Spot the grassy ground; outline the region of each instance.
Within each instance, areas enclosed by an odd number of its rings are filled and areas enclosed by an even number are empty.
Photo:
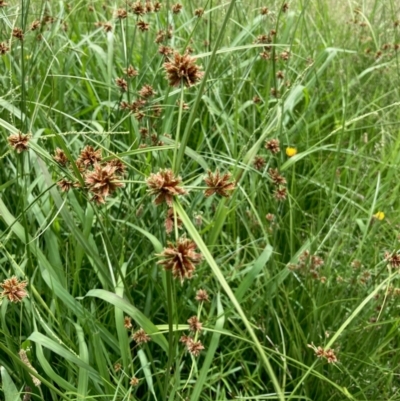
[[[400,400],[399,358],[399,213],[400,6],[395,0],[334,3],[316,0],[268,1],[185,0],[181,10],[171,1],[162,1],[161,10],[137,15],[134,11],[156,2],[93,1],[59,2],[22,0],[1,2],[0,119],[0,258],[1,305],[0,310],[0,398],[6,400],[281,400]],[[170,47],[185,59],[161,55],[160,46]],[[217,170],[223,178],[215,180]]]

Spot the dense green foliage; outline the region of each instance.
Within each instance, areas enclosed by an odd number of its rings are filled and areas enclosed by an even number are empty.
[[[173,1],[163,0],[159,11],[139,12],[153,1],[65,1],[0,1],[0,77],[3,89],[0,100],[0,284],[0,332],[1,400],[17,400],[231,400],[400,400],[398,315],[400,288],[398,275],[400,227],[398,210],[400,146],[400,4],[393,0],[348,2],[321,0],[266,1],[256,0],[181,0],[182,10]],[[194,240],[201,262],[192,254],[194,277],[175,277],[168,268],[168,253],[179,239],[187,244]],[[172,207],[154,203],[158,190],[148,191],[153,179],[159,184],[165,168],[182,177],[180,196],[173,196]],[[166,61],[173,62],[174,56],[162,56],[159,46],[169,46],[184,57],[193,70],[181,69],[184,79],[171,76]],[[217,171],[226,175],[227,193],[211,188],[207,181]],[[196,315],[203,326],[185,346],[181,337],[189,334],[188,319]],[[15,299],[7,289],[14,275],[22,285]],[[134,340],[142,327],[152,340],[142,344]],[[201,289],[207,290],[209,302],[198,302],[195,294]],[[198,340],[204,347],[198,354],[189,347]],[[66,158],[64,166],[54,157],[57,149]],[[80,152],[90,144],[92,161]],[[126,71],[131,65],[138,72],[129,77]]]

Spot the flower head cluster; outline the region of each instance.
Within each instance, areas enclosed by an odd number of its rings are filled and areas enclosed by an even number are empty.
[[[396,252],[391,253],[387,252],[385,252],[384,259],[389,263],[392,268],[400,268],[400,254]]]
[[[18,134],[12,134],[8,137],[8,141],[10,145],[11,146],[18,152],[16,153],[21,153],[22,151],[26,151],[28,148],[28,143],[31,136],[30,134],[23,134],[20,132],[16,133]]]
[[[98,203],[102,204],[105,203],[105,198],[114,192],[118,188],[124,186],[119,180],[119,178],[116,174],[117,167],[110,164],[101,165],[97,163],[94,167],[93,171],[90,171],[85,174],[85,183],[87,187],[94,195],[92,199]]]
[[[293,264],[289,265],[289,269],[293,271],[297,271],[302,274],[311,276],[314,280],[315,279],[325,283],[326,279],[324,276],[321,276],[319,270],[324,264],[324,260],[320,256],[316,255],[310,255],[310,251],[306,250],[300,254],[299,259],[297,264]]]
[[[186,335],[182,335],[184,336],[181,336],[180,341],[181,342],[186,346],[187,351],[191,354],[196,357],[199,356],[200,352],[205,349],[201,341],[196,341],[191,337]]]
[[[214,193],[224,197],[230,197],[231,193],[236,187],[236,183],[233,181],[231,181],[231,175],[229,172],[221,175],[218,169],[215,173],[208,171],[208,176],[204,180],[208,188],[205,191],[205,196],[208,197],[214,194]]]
[[[184,195],[188,192],[180,186],[181,182],[181,177],[176,177],[171,169],[161,169],[158,173],[154,173],[149,176],[146,182],[149,189],[148,192],[152,195],[156,196],[154,202],[157,206],[165,201],[168,206],[172,207],[173,196]]]
[[[156,263],[164,266],[165,269],[171,271],[174,278],[179,279],[182,284],[185,279],[191,279],[196,267],[202,260],[202,255],[195,252],[196,248],[196,244],[191,240],[185,237],[180,237],[175,244],[168,242],[168,246],[164,249],[162,253],[157,255],[163,259]]]
[[[151,337],[147,335],[147,334],[142,328],[140,329],[134,333],[132,335],[133,340],[139,345],[151,341]]]
[[[0,293],[0,297],[7,298],[10,302],[17,303],[22,301],[27,295],[27,293],[25,289],[27,285],[27,281],[19,281],[17,277],[13,276],[13,277],[4,280],[0,285],[3,291]]]
[[[177,87],[182,83],[187,87],[191,87],[195,84],[203,77],[204,73],[200,71],[200,67],[195,64],[196,58],[192,57],[187,54],[181,55],[177,52],[175,52],[173,57],[168,61],[164,63],[164,69],[165,69],[170,86]]]
[[[313,343],[306,345],[310,348],[313,349],[315,353],[318,358],[324,358],[326,359],[328,363],[334,363],[338,362],[338,360],[333,349],[329,348],[325,349],[320,346],[316,347]]]

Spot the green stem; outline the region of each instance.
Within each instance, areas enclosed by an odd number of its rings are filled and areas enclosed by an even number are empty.
[[[168,336],[169,347],[168,352],[168,360],[165,375],[164,396],[164,400],[168,399],[167,398],[167,392],[170,376],[170,371],[172,364],[174,356],[174,346],[173,317],[173,313],[172,290],[172,276],[170,271],[166,271],[167,279],[167,297],[168,319],[168,327],[169,331]]]
[[[182,118],[183,109],[182,104],[183,106],[184,92],[184,86],[185,85],[181,84],[181,92],[179,104],[179,109],[178,120],[175,138],[175,144],[173,160],[173,169],[176,175],[178,173],[179,169],[178,158],[179,142],[180,133]]]

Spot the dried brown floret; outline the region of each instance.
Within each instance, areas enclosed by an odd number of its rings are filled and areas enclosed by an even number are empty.
[[[126,329],[130,329],[134,326],[132,326],[131,317],[127,316],[125,316],[124,319],[124,326]]]
[[[139,16],[143,15],[147,12],[146,11],[141,1],[136,1],[135,3],[131,4],[131,11],[135,14]]]
[[[143,32],[146,31],[148,31],[149,27],[149,24],[142,20],[139,20],[137,23],[138,29]]]
[[[58,148],[56,148],[53,158],[58,164],[65,167],[67,164],[68,163],[68,159],[66,155],[62,149]]]
[[[151,337],[147,335],[145,331],[142,328],[140,329],[134,333],[132,335],[133,340],[139,345],[151,341]]]
[[[156,94],[156,93],[151,85],[145,84],[139,91],[138,93],[140,97],[147,98],[148,98]]]
[[[60,188],[62,192],[67,192],[74,187],[74,183],[73,182],[68,180],[65,177],[57,182],[57,184]]]
[[[17,134],[12,134],[8,137],[8,141],[11,146],[19,153],[28,149],[28,143],[31,136],[30,134],[23,134],[20,132]]]
[[[199,9],[195,9],[194,14],[196,17],[201,18],[204,14],[204,9],[202,8],[197,8]]]
[[[171,6],[172,13],[176,14],[180,13],[183,7],[182,5],[183,4],[177,3]]]
[[[164,225],[165,225],[166,233],[169,234],[172,232],[175,224],[175,216],[173,208],[169,208],[167,211],[167,213]],[[182,221],[181,219],[177,214],[176,217],[177,228],[181,228],[182,226]]]
[[[119,8],[121,9],[117,9],[114,13],[114,18],[120,19],[120,20],[128,18],[127,17],[127,10],[125,9]]]
[[[124,73],[130,78],[134,77],[138,75],[138,71],[136,70],[135,69],[132,65],[129,65],[129,67],[125,69],[124,68]]]
[[[37,30],[40,26],[41,24],[40,20],[36,20],[32,22],[30,26],[30,30],[33,31]]]
[[[232,194],[230,192],[234,190],[236,186],[235,182],[230,180],[232,175],[228,172],[222,175],[220,173],[218,169],[215,173],[208,171],[208,176],[204,180],[208,187],[205,191],[205,196],[208,197],[214,194],[214,193],[220,195],[224,197],[228,197]]]
[[[388,261],[391,267],[396,268],[400,268],[400,254],[396,252],[391,253],[387,252],[386,251],[384,257],[386,261]]]
[[[264,169],[266,162],[265,158],[261,156],[255,156],[255,157],[253,161],[253,165],[256,170],[260,171]]]
[[[191,341],[186,344],[188,350],[192,355],[196,357],[199,356],[200,352],[205,349],[201,341]]]
[[[113,193],[118,188],[124,186],[118,179],[118,177],[115,173],[117,168],[108,164],[101,166],[100,164],[96,164],[93,171],[86,173],[85,178],[85,183],[89,190],[97,196],[94,200],[99,203],[103,203],[105,198]]]
[[[276,200],[280,201],[284,201],[286,199],[287,195],[287,191],[286,187],[280,187],[276,189],[273,194]]]
[[[7,298],[10,302],[17,303],[22,301],[27,295],[27,293],[25,289],[27,285],[27,281],[19,281],[17,277],[13,276],[13,277],[4,280],[0,285],[3,291],[0,293],[0,297]]]
[[[0,54],[3,55],[7,53],[9,51],[9,47],[7,43],[5,42],[1,42],[0,45]]]
[[[157,1],[153,4],[154,12],[156,12],[160,11],[162,6],[161,2]]]
[[[289,4],[285,2],[282,6],[282,12],[284,12],[284,13],[288,11],[289,7]]]
[[[81,151],[81,152],[76,162],[78,166],[83,166],[84,168],[88,168],[89,166],[93,166],[102,160],[101,149],[95,150],[92,146],[88,145]]]
[[[106,164],[114,168],[115,168],[115,173],[122,176],[125,174],[126,169],[126,165],[119,159],[113,159],[106,163]]]
[[[173,49],[171,47],[162,45],[160,46],[159,47],[158,52],[163,55],[163,56],[167,58],[168,57],[172,54],[173,54]]]
[[[284,79],[285,75],[284,77],[284,72],[282,71],[278,71],[276,74],[277,79]]]
[[[126,92],[128,90],[128,86],[127,81],[123,78],[116,78],[115,83],[116,81],[116,84],[120,89],[122,92]]]
[[[165,201],[172,208],[172,201],[174,196],[180,195],[184,195],[188,192],[180,187],[181,182],[181,178],[175,176],[172,170],[168,169],[161,170],[157,173],[152,173],[146,181],[147,185],[149,188],[149,193],[156,196],[154,202],[157,206]]]
[[[278,169],[274,169],[270,168],[268,172],[271,179],[274,184],[279,186],[282,185],[286,185],[286,179],[282,176],[279,173]]]
[[[195,299],[199,302],[209,302],[209,297],[207,291],[203,289],[199,289],[196,294],[196,295]]]
[[[163,265],[165,269],[172,271],[172,274],[175,279],[179,279],[181,283],[186,279],[191,279],[195,270],[195,266],[199,264],[202,259],[202,255],[195,252],[196,244],[191,240],[184,237],[179,237],[175,245],[172,243],[168,242],[168,247],[164,249],[162,253],[157,255],[162,258],[157,264]]]
[[[269,12],[268,8],[264,6],[265,7],[261,7],[260,12],[261,15],[268,15],[269,13]]]
[[[200,332],[202,329],[202,323],[198,320],[197,316],[192,316],[192,317],[187,320],[187,321],[189,324],[189,330],[193,332]]]
[[[164,67],[166,71],[168,80],[171,86],[179,86],[182,82],[185,86],[189,87],[195,84],[203,77],[204,73],[200,71],[200,67],[195,64],[196,58],[192,57],[187,54],[181,55],[176,51],[172,59],[164,63]]]
[[[12,36],[22,41],[24,38],[24,34],[22,29],[17,27],[15,27],[12,32]]]
[[[130,385],[133,387],[135,387],[139,385],[139,379],[136,377],[132,377],[130,381]]]
[[[0,0],[0,8],[8,6],[8,2],[7,4],[4,0]]]
[[[273,154],[277,154],[280,150],[280,143],[278,139],[272,139],[265,142],[265,148],[271,152]]]

